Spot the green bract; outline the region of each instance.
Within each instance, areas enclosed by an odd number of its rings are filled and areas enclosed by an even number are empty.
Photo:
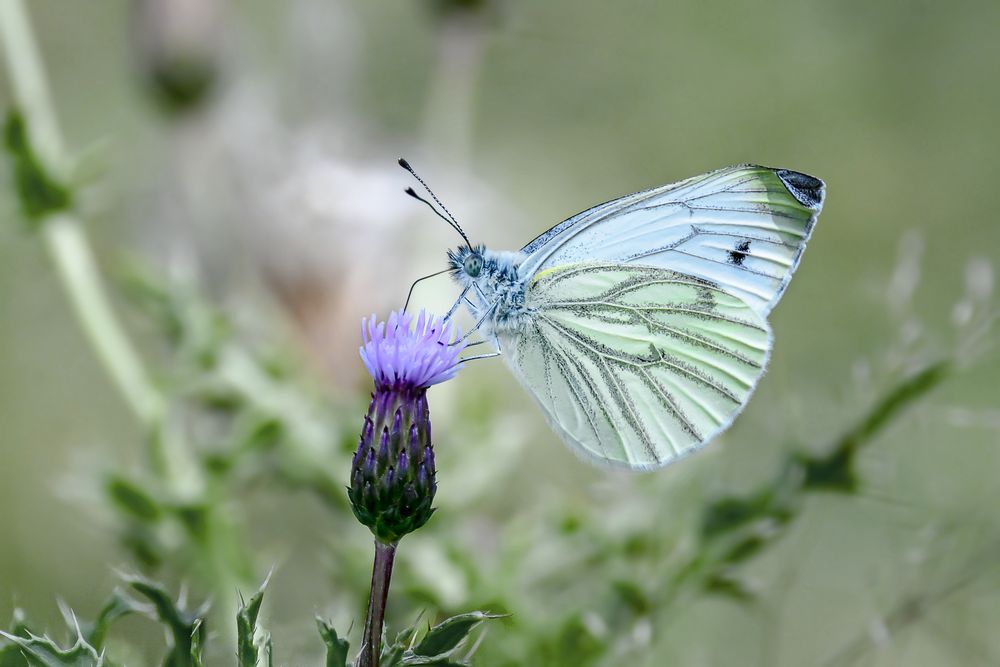
[[[353,460],[349,496],[355,516],[383,543],[390,544],[424,525],[433,513],[432,503],[436,490],[434,455],[431,443],[431,429],[425,389],[409,387],[377,388],[364,421],[359,445]]]

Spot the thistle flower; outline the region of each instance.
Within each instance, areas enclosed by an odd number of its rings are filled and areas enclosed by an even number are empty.
[[[384,544],[395,544],[405,535],[423,526],[433,513],[432,503],[436,490],[435,468],[426,391],[429,386],[451,379],[461,367],[458,357],[465,346],[453,324],[421,312],[416,318],[410,313],[398,311],[392,313],[386,322],[377,322],[375,314],[362,322],[361,357],[375,382],[375,389],[362,429],[359,445],[353,459],[349,495],[354,515]]]

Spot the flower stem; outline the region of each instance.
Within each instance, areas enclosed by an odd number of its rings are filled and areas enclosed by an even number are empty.
[[[360,658],[358,662],[358,667],[378,667],[381,649],[385,610],[397,543],[386,544],[376,539],[371,590]]]

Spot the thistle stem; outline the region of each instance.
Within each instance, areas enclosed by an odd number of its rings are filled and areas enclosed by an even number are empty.
[[[199,495],[199,472],[184,442],[166,426],[167,399],[153,381],[122,324],[114,312],[82,222],[74,211],[61,211],[49,215],[42,221],[39,232],[63,289],[91,348],[134,417],[149,434],[153,471],[165,481],[175,497],[186,500]],[[43,64],[23,0],[0,0],[0,38],[15,102],[26,120],[31,144],[45,168],[61,178],[67,171],[69,162]],[[198,543],[212,567],[212,576],[221,600],[233,600],[233,567],[228,558],[240,548],[238,542],[217,526],[213,526],[211,540]],[[212,506],[213,520],[225,521]],[[230,619],[236,614],[234,610],[225,612]]]
[[[56,213],[42,223],[41,232],[47,251],[57,269],[57,274],[90,343],[129,408],[147,429],[160,425],[165,409],[165,401],[149,377],[128,337],[113,311],[99,275],[90,245],[78,218],[73,213]],[[15,100],[27,120],[32,142],[44,165],[58,174],[65,171],[68,162],[44,70],[23,0],[0,0],[0,34]]]
[[[371,590],[361,652],[358,663],[358,667],[378,667],[381,649],[385,610],[395,554],[397,545],[394,543],[386,544],[376,539]]]

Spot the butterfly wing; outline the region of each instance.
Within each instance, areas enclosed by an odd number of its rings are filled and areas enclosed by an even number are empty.
[[[596,459],[635,469],[658,468],[699,447],[728,425],[745,404],[764,370],[770,348],[770,331],[764,317],[743,300],[711,281],[661,268],[627,264],[577,263],[541,272],[527,286],[524,303],[532,316],[519,331],[499,334],[506,360],[520,381],[539,402],[552,426],[570,446]]]
[[[798,172],[743,164],[698,176],[681,182],[629,195],[591,208],[550,229],[521,250],[528,256],[518,271],[524,279],[554,267],[581,262],[623,262],[663,268],[707,279],[742,299],[764,317],[777,302],[797,265],[824,201],[825,187],[821,180]]]

